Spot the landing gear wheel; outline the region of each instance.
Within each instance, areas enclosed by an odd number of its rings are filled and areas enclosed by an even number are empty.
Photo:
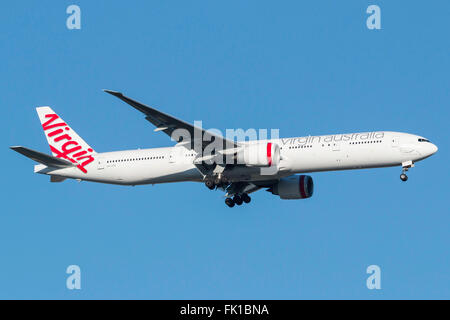
[[[241,197],[239,195],[235,195],[233,199],[234,203],[240,206],[241,204],[242,206],[243,201]]]
[[[403,172],[400,176],[400,179],[403,181],[407,181],[408,180],[408,176],[404,173]]]
[[[231,208],[234,207],[235,204],[232,198],[226,198],[225,203],[227,206]]]
[[[208,189],[213,190],[215,187],[214,182],[211,180],[206,180],[205,184]]]
[[[251,202],[251,198],[248,194],[244,193],[241,197],[243,201],[243,202],[247,204]]]

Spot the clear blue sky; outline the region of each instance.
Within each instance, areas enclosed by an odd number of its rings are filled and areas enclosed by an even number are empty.
[[[1,190],[3,207],[0,216],[0,298],[53,298],[248,299],[353,298],[359,299],[400,298],[450,298],[449,181],[449,118],[450,84],[449,1],[226,1],[47,1],[6,2],[0,11],[1,103],[4,121],[1,127],[3,168]],[[411,170],[407,184],[399,180],[400,168],[394,168],[312,174],[316,187],[313,199],[286,202],[263,191],[254,194],[252,204],[232,209],[225,206],[221,192],[208,191],[202,184],[191,183],[133,187],[125,187],[70,181],[51,185],[48,177],[33,174],[33,162],[7,149],[11,145],[22,145],[49,153],[34,107],[50,104],[97,152],[172,145],[166,134],[152,132],[154,128],[135,110],[101,91],[102,87],[120,91],[187,121],[202,120],[205,128],[280,128],[282,137],[377,130],[392,130],[421,134],[439,146],[439,152]],[[66,6],[75,3],[82,9],[82,29],[74,32],[66,29]],[[66,268],[73,263],[82,267],[82,291],[66,290]],[[370,3],[381,6],[382,30],[371,31],[366,28],[366,8]],[[382,273],[382,291],[366,289],[367,265],[380,265]]]

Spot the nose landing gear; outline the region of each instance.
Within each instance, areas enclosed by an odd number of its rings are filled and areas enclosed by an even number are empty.
[[[414,163],[411,161],[407,161],[402,163],[402,168],[403,168],[401,176],[400,174],[400,179],[405,182],[408,180],[408,175],[407,177],[406,173],[409,169],[410,168],[414,167]]]

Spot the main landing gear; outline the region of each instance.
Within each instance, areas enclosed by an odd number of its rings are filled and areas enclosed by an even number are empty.
[[[205,185],[208,189],[213,190],[214,190],[216,186],[213,180],[206,180],[205,183]]]
[[[407,177],[406,173],[409,169],[410,168],[414,167],[414,163],[411,161],[407,161],[402,163],[402,174],[400,175],[400,179],[405,182],[408,180],[408,175]]]
[[[241,195],[237,194],[232,198],[228,198],[225,200],[225,204],[230,208],[235,206],[236,205],[240,206],[241,205],[244,203],[250,203],[251,201],[251,197],[246,193],[245,193]]]
[[[228,179],[224,176],[220,174],[209,178],[205,180],[205,185],[208,189],[213,190],[217,187],[226,187],[229,183]]]
[[[226,198],[225,200],[225,204],[229,207],[231,208],[234,207],[235,204],[232,198]]]

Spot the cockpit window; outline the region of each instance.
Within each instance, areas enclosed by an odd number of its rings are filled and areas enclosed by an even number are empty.
[[[419,138],[418,141],[421,142],[431,142],[428,140],[423,138]]]

